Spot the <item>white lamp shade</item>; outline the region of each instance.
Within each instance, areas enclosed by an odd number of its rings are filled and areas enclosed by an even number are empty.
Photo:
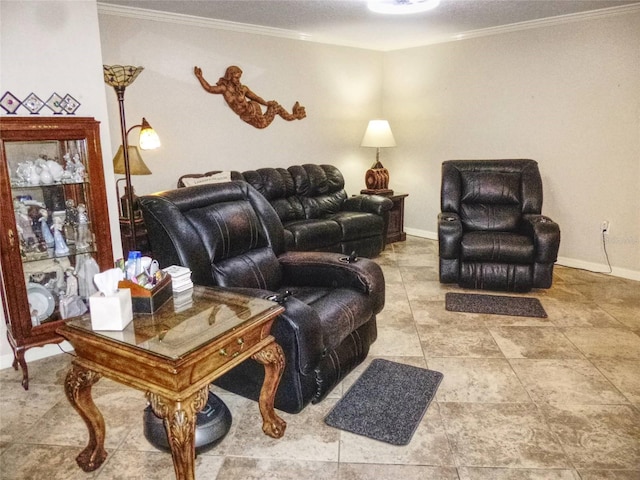
[[[396,143],[389,124],[387,120],[371,120],[368,125],[361,143],[361,146],[366,147],[395,147]]]

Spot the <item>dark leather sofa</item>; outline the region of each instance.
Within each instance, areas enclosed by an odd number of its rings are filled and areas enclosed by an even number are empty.
[[[324,251],[348,254],[355,251],[361,257],[375,258],[384,249],[385,245],[389,211],[393,205],[390,199],[375,195],[359,195],[348,197],[344,188],[345,182],[342,174],[335,166],[327,165],[306,164],[299,166],[293,166],[286,168],[263,168],[253,171],[231,172],[231,180],[245,180],[265,197],[276,211],[285,229],[285,240],[287,251]],[[203,174],[190,174],[180,177],[177,187],[184,187],[184,179],[201,177],[220,172],[210,172]]]
[[[445,283],[456,283],[465,288],[526,292],[532,288],[548,288],[552,285],[553,269],[560,243],[559,225],[541,214],[543,198],[542,182],[537,162],[526,159],[508,160],[450,160],[442,163],[441,212],[438,217],[438,230],[440,265],[440,282]]]
[[[296,414],[310,402],[316,403],[325,397],[343,377],[364,360],[377,335],[376,314],[382,310],[385,300],[385,283],[381,268],[372,260],[360,258],[355,261],[342,254],[323,252],[285,252],[285,232],[274,209],[264,197],[243,180],[222,183],[194,186],[143,196],[139,199],[154,255],[161,266],[182,265],[192,269],[192,281],[199,285],[225,287],[248,295],[271,299],[276,294],[286,309],[275,321],[271,332],[284,351],[286,365],[275,399],[275,408]],[[263,366],[251,359],[242,363],[215,382],[224,389],[257,400],[264,376]]]

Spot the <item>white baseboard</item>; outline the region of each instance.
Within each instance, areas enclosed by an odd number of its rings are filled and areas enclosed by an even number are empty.
[[[563,257],[559,257],[556,264],[568,267],[586,270],[596,273],[601,273],[622,278],[638,281],[640,281],[640,272],[632,270],[616,267],[612,267],[612,271],[610,273],[608,265],[589,262]]]
[[[559,257],[557,261],[558,265],[586,270],[597,273],[603,273],[622,278],[638,281],[640,281],[640,272],[638,271],[616,267],[612,267],[610,274],[608,265],[595,263],[564,257]],[[405,228],[405,232],[409,235],[433,240],[437,240],[437,233],[428,231],[410,228]]]
[[[438,238],[437,233],[418,229],[409,228],[405,228],[405,233],[408,235],[435,240],[439,239]]]

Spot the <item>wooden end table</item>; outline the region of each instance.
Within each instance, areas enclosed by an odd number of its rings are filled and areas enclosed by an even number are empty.
[[[389,216],[387,228],[386,239],[387,244],[398,242],[406,240],[406,234],[404,231],[404,205],[405,199],[409,195],[402,193],[395,193],[391,190],[387,189],[383,190],[378,190],[364,189],[359,192],[362,194],[374,194],[387,197],[393,202],[393,206],[389,212]]]
[[[194,480],[196,414],[206,403],[211,382],[248,358],[252,358],[265,366],[265,377],[259,399],[259,408],[262,415],[264,433],[277,439],[283,436],[287,424],[274,412],[274,398],[284,367],[284,356],[281,348],[270,334],[272,323],[284,309],[275,302],[228,292],[221,289],[195,287],[191,298],[174,297],[152,315],[134,314],[134,320],[122,331],[98,331],[92,329],[90,315],[74,318],[57,331],[73,345],[76,355],[65,381],[65,392],[70,402],[88,426],[89,444],[76,458],[78,465],[86,472],[97,470],[108,456],[104,448],[105,422],[91,395],[91,387],[103,376],[144,392],[156,415],[162,418],[167,431],[177,480]]]

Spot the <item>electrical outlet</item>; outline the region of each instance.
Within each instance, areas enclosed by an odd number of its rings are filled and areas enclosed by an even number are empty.
[[[610,232],[610,223],[608,220],[604,220],[601,224],[601,232],[604,234],[608,235]]]

